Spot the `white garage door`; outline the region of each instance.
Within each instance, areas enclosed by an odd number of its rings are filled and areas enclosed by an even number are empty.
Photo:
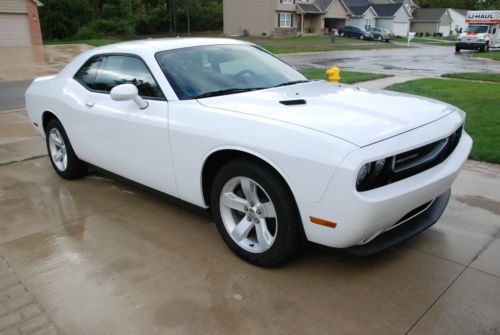
[[[449,36],[450,29],[449,26],[444,25],[440,25],[439,28],[439,33],[440,33],[445,37]]]
[[[405,37],[408,35],[409,28],[409,24],[407,23],[399,23],[395,22],[393,26],[393,31],[396,36],[400,36]]]
[[[29,26],[28,22],[28,18],[26,14],[0,14],[0,46],[25,45],[31,45],[31,35]]]

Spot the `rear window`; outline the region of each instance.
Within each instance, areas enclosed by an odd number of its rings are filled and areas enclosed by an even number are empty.
[[[98,70],[102,61],[102,57],[93,57],[86,62],[79,70],[74,77],[78,82],[89,89],[94,90],[94,82],[97,75]]]

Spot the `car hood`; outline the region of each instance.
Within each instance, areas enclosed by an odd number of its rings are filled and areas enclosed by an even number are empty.
[[[253,115],[305,127],[335,136],[361,147],[383,140],[419,127],[439,119],[457,109],[452,106],[438,101],[416,96],[380,90],[370,90],[350,85],[335,84],[324,81],[314,81],[307,83],[202,99],[197,100],[203,105],[215,108]],[[299,103],[302,98],[306,104],[286,105],[282,102],[294,102]]]

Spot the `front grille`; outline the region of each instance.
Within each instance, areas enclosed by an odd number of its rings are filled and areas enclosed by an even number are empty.
[[[458,144],[459,141],[462,134],[463,127],[462,126],[448,137],[424,146],[396,155],[393,160],[392,169],[392,178],[390,178],[392,182],[406,178],[428,169],[444,161],[454,150]]]
[[[365,191],[377,188],[412,176],[435,166],[443,162],[454,150],[458,144],[462,134],[463,126],[454,131],[450,136],[418,148],[407,151],[386,159],[386,162],[379,175],[370,175],[362,184],[356,186],[357,191]],[[372,171],[374,167],[374,163],[372,163]]]

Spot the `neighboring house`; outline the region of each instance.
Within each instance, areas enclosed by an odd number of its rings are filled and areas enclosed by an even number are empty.
[[[429,35],[433,36],[437,34],[442,34],[443,37],[449,36],[452,29],[452,21],[451,17],[447,8],[417,8],[413,13],[413,20],[410,28],[412,32],[421,33],[425,35],[429,34]]]
[[[377,14],[371,5],[367,5],[369,6],[364,6],[348,7],[352,13],[347,24],[361,28],[368,29],[376,26],[375,22]]]
[[[412,17],[411,10],[414,6],[413,2],[403,1],[396,3],[392,0],[345,0],[348,7],[352,13],[348,20],[348,24],[354,26],[366,29],[373,27],[377,27],[389,29],[399,36],[407,36],[409,30]]]
[[[467,25],[466,21],[465,23],[467,11],[466,9],[455,9],[449,8],[448,11],[450,15],[452,22],[451,30],[452,30],[454,35],[458,35],[459,34],[466,29]]]
[[[32,0],[0,0],[0,46],[17,46],[42,45],[42,38],[40,24],[37,7],[43,5],[40,1]]]
[[[229,36],[240,35],[245,31],[251,35],[273,35],[280,36],[289,35],[293,36],[297,34],[312,33],[318,34],[322,33],[327,29],[338,28],[346,24],[347,16],[350,12],[342,0],[227,0],[223,0],[224,34]]]

